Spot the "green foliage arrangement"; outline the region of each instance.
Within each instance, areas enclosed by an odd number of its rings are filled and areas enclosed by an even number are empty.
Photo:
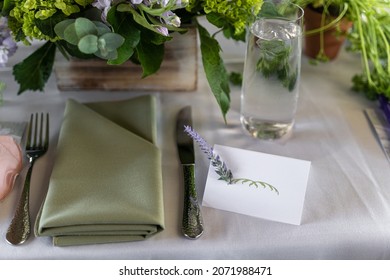
[[[375,99],[380,95],[390,98],[390,0],[292,0],[302,7],[312,6],[311,7],[322,10],[323,23],[321,28],[311,32],[322,32],[331,27],[337,26],[342,18],[344,17],[353,23],[352,29],[346,34],[348,39],[347,50],[361,54],[361,61],[363,69],[363,73],[355,75],[352,80],[354,90],[364,92],[368,98]],[[339,13],[330,20],[326,19],[332,14],[335,9]],[[318,57],[323,60],[324,57]]]
[[[31,90],[44,90],[44,86],[51,74],[57,49],[66,57],[71,56],[86,59],[98,57],[105,60],[112,65],[119,65],[129,60],[141,65],[143,70],[143,77],[157,73],[164,58],[164,43],[172,39],[172,32],[186,33],[185,24],[191,23],[197,27],[201,45],[201,52],[204,69],[211,89],[225,119],[230,106],[230,99],[229,78],[220,54],[221,49],[218,42],[196,19],[200,16],[205,16],[210,23],[214,25],[228,38],[235,40],[245,40],[245,27],[250,18],[260,10],[264,0],[233,0],[229,1],[221,0],[0,0],[0,10],[2,16],[7,18],[8,25],[14,40],[30,44],[32,40],[45,40],[45,44],[23,61],[14,66],[13,72],[15,79],[20,85],[18,94]]]

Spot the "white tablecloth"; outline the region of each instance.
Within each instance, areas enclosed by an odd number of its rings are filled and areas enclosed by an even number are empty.
[[[359,58],[343,52],[337,61],[317,66],[310,65],[307,59],[303,57],[300,101],[293,136],[287,141],[260,141],[247,136],[239,124],[239,100],[240,88],[232,87],[232,107],[227,117],[228,125],[224,124],[221,114],[205,80],[203,70],[199,70],[199,83],[197,92],[153,92],[159,99],[159,136],[163,159],[163,180],[166,229],[161,233],[143,242],[81,246],[61,248],[53,246],[50,238],[37,238],[33,236],[24,244],[16,247],[7,244],[4,237],[20,195],[21,185],[17,186],[6,200],[0,203],[0,259],[390,259],[390,166],[363,113],[364,108],[378,106],[350,90],[352,74],[359,72],[360,66]],[[183,187],[180,181],[181,172],[174,140],[175,115],[183,105],[192,105],[195,129],[211,144],[220,144],[312,161],[301,225],[297,226],[274,222],[209,208],[202,208],[205,227],[205,234],[199,240],[189,240],[183,237],[180,230],[183,195]],[[141,94],[151,94],[138,92],[58,92],[55,77],[51,77],[44,93],[29,92],[16,96],[18,85],[13,81],[10,70],[0,72],[1,79],[7,82],[8,87],[4,94],[4,103],[0,108],[0,120],[15,121],[26,121],[32,112],[47,111],[51,117],[51,145],[48,154],[36,163],[31,185],[31,210],[33,222],[45,194],[54,160],[56,143],[66,99],[73,98],[81,102],[124,99]],[[202,200],[209,162],[200,150],[196,149],[196,178],[199,195]],[[11,64],[26,54],[22,48]]]

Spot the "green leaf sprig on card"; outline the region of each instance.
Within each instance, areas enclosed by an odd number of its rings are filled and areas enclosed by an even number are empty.
[[[257,188],[262,187],[265,189],[265,188],[269,188],[270,190],[276,192],[279,196],[279,191],[273,186],[265,182],[261,181],[255,181],[250,179],[242,178],[235,178],[230,182],[233,184],[241,183],[244,184],[246,183],[250,185],[248,186],[253,186]]]
[[[55,0],[0,0],[0,7],[1,17],[6,17],[7,21],[0,21],[0,27],[10,29],[14,40],[22,42],[28,45],[34,40],[46,41],[43,47],[34,52],[23,61],[16,65],[13,72],[16,80],[20,86],[18,94],[28,91],[43,90],[46,82],[52,73],[56,50],[67,58],[72,57],[83,59],[99,58],[104,60],[111,65],[120,65],[128,60],[141,65],[143,71],[142,78],[154,74],[159,70],[164,58],[164,43],[173,39],[172,33],[176,32],[183,33],[187,30],[186,26],[190,24],[198,29],[203,66],[211,90],[216,100],[225,121],[230,105],[229,77],[220,54],[221,48],[214,35],[209,33],[196,19],[203,16],[213,25],[228,38],[235,40],[244,40],[247,22],[260,10],[264,0],[234,0],[228,1],[214,0]],[[0,39],[0,50],[3,43]],[[34,73],[30,78],[29,73]]]
[[[259,180],[255,180],[244,178],[234,178],[232,171],[228,168],[226,164],[222,159],[215,151],[206,141],[205,139],[200,136],[198,132],[196,132],[193,128],[189,126],[185,126],[184,131],[198,143],[199,147],[207,156],[216,173],[219,175],[219,180],[226,181],[228,185],[241,183],[242,184],[248,184],[250,187],[253,186],[257,188],[261,187],[270,189],[270,191],[274,191],[278,195],[280,194],[277,188],[270,184]]]

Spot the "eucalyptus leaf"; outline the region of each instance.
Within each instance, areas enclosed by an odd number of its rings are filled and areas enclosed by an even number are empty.
[[[105,47],[106,47],[108,51],[112,51],[117,49],[118,48],[123,44],[125,40],[121,35],[114,33],[106,33],[106,34],[101,35],[99,39],[103,39],[106,43]]]
[[[67,19],[58,23],[54,26],[54,30],[58,37],[65,39],[65,29],[71,24],[75,22],[75,19]]]
[[[105,24],[101,22],[97,21],[93,21],[93,22],[95,25],[97,29],[98,33],[97,35],[100,36],[106,33],[112,32],[111,31],[111,29]]]
[[[93,54],[103,59],[108,60],[114,60],[117,58],[117,54],[118,55],[116,50],[114,50],[110,52],[106,52],[102,53],[101,50],[99,50]]]
[[[70,56],[75,57],[82,59],[90,59],[94,58],[94,55],[92,54],[86,54],[80,51],[77,45],[74,45],[62,40],[56,42],[57,45],[61,45],[61,48],[69,54]],[[60,50],[61,52],[61,49]]]
[[[78,44],[79,38],[76,32],[75,25],[75,23],[71,23],[65,28],[64,33],[64,39],[71,44],[76,45]]]
[[[81,52],[88,54],[92,54],[98,51],[98,37],[95,35],[90,34],[81,38],[79,42],[78,43],[78,47]]]
[[[98,35],[98,30],[95,24],[90,20],[86,18],[77,18],[75,22],[75,30],[78,37],[80,39],[89,34]]]

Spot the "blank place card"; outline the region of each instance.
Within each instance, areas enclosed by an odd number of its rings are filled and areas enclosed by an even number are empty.
[[[233,174],[234,182],[229,185],[226,181],[220,180],[211,163],[209,168],[203,200],[203,206],[242,214],[279,222],[297,225],[300,225],[308,179],[311,163],[308,161],[273,155],[231,147],[215,145],[214,150],[222,159]]]

